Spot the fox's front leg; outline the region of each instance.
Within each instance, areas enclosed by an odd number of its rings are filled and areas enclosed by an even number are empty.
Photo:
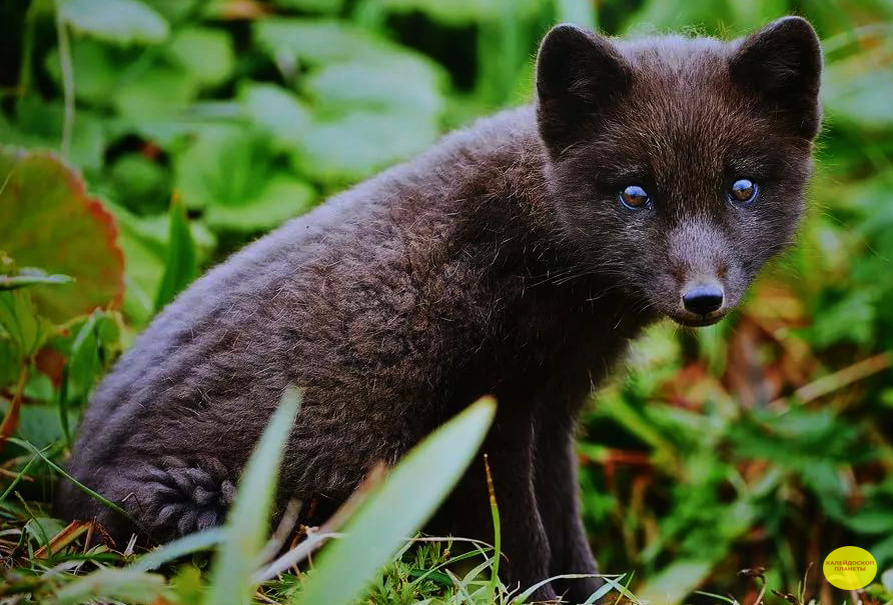
[[[580,511],[577,477],[577,464],[572,421],[570,417],[562,417],[553,410],[546,410],[539,416],[535,431],[535,488],[538,508],[551,550],[550,577],[565,574],[597,574],[597,567],[583,527]],[[552,583],[555,591],[570,603],[582,603],[602,585],[600,578],[582,578],[567,580],[557,580]]]
[[[532,418],[512,418],[507,413],[504,418],[498,415],[481,450],[490,468],[500,518],[502,555],[500,559],[499,575],[505,585],[518,593],[549,577],[551,553],[549,543],[538,508],[534,488],[533,431]],[[483,455],[475,460],[444,510],[455,516],[448,525],[453,535],[478,539],[494,544],[493,525]],[[551,586],[546,584],[531,595],[527,602],[555,600],[557,596]]]

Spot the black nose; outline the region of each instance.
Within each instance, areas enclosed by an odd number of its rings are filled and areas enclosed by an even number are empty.
[[[697,285],[690,288],[683,294],[683,304],[686,310],[696,314],[705,315],[717,310],[722,306],[723,300],[723,290],[717,285]]]

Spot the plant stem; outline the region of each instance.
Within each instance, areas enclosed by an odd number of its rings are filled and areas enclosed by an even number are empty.
[[[75,100],[74,79],[71,52],[67,28],[57,2],[55,16],[60,58],[60,65],[63,83],[64,103],[64,118],[62,130],[61,151],[63,157],[68,158],[70,153],[72,133],[75,119]]]

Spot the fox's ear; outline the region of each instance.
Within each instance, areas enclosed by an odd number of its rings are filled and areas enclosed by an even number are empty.
[[[574,142],[567,139],[575,129],[579,132],[580,120],[599,112],[614,98],[629,87],[632,76],[632,70],[609,40],[599,35],[569,24],[555,26],[545,37],[538,52],[536,68],[537,110],[541,135],[551,150]]]
[[[811,139],[815,137],[820,128],[821,112],[818,98],[822,68],[822,52],[819,39],[809,22],[800,17],[788,16],[775,21],[742,40],[739,48],[730,61],[730,68],[733,80],[737,85],[755,90],[774,109],[779,110],[799,135]]]

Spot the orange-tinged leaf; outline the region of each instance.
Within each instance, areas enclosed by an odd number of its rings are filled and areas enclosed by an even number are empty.
[[[0,147],[0,246],[20,267],[37,267],[47,272],[68,275],[76,280],[71,283],[32,286],[31,292],[40,312],[53,321],[61,323],[99,308],[115,308],[120,305],[124,292],[123,255],[117,243],[117,228],[114,220],[98,199],[87,195],[83,181],[54,154]]]

